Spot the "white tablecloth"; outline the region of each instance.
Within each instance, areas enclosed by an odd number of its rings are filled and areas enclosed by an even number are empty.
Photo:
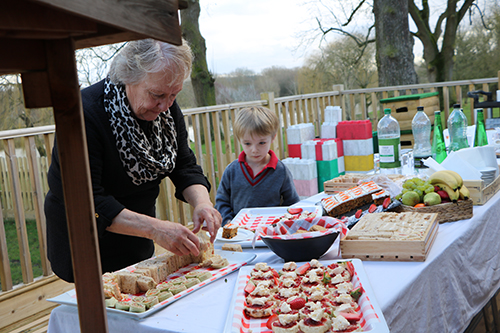
[[[474,206],[474,217],[470,219],[440,224],[438,234],[425,262],[395,262],[363,261],[364,267],[391,332],[463,332],[470,322],[500,287],[500,197],[498,193],[483,206]],[[168,332],[219,333],[223,331],[236,279],[238,273],[232,273],[195,293],[142,320],[136,320],[113,313],[108,314],[109,331],[122,333],[133,332]],[[54,309],[50,317],[48,333],[79,332],[78,312],[76,307],[63,305]],[[283,263],[283,260],[266,248],[244,249],[258,254],[254,262]],[[338,240],[322,259],[337,259]],[[301,202],[308,204],[317,202],[325,194],[319,194]]]

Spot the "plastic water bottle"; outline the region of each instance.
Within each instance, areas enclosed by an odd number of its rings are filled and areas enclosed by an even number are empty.
[[[423,106],[419,106],[415,115],[412,121],[412,130],[414,141],[413,151],[414,161],[414,168],[417,173],[422,172],[423,170],[429,168],[422,161],[432,155],[430,139],[431,129],[431,123],[429,118],[425,112]]]
[[[441,115],[440,111],[434,111],[434,127],[432,145],[432,157],[439,163],[445,160],[447,156],[446,147],[444,139],[441,119]]]
[[[391,109],[387,107],[384,111],[384,117],[379,122],[377,127],[379,150],[379,158],[380,172],[386,174],[401,174],[401,161],[400,154],[401,150],[400,139],[400,127],[398,121],[391,116]]]
[[[460,108],[460,104],[453,104],[453,110],[449,117],[447,122],[449,131],[450,138],[450,142],[449,151],[457,151],[464,148],[468,148],[469,146],[467,139],[467,128],[468,124],[466,116]]]
[[[478,109],[477,112],[477,116],[475,134],[474,143],[474,147],[488,145],[488,140],[486,131],[485,126],[484,118],[483,109]]]

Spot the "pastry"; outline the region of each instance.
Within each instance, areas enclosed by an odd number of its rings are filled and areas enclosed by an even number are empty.
[[[231,224],[225,224],[227,225],[223,226],[222,238],[228,239],[232,239],[233,238],[237,235],[238,231],[238,226]]]

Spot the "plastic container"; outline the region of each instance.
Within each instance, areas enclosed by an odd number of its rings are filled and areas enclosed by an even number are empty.
[[[434,128],[432,144],[432,155],[433,159],[440,163],[446,159],[447,155],[446,149],[446,145],[444,139],[441,119],[441,115],[440,111],[434,111]]]
[[[386,174],[401,174],[401,158],[400,154],[401,150],[400,137],[400,127],[398,122],[395,118],[391,116],[391,109],[387,108],[384,111],[384,117],[379,122],[377,127],[379,151],[379,160],[380,172]]]
[[[483,146],[488,145],[488,139],[485,127],[483,109],[478,109],[477,112],[476,128],[475,129],[474,147]]]
[[[413,152],[414,162],[414,167],[416,172],[418,173],[428,168],[422,161],[432,155],[430,138],[431,130],[431,123],[429,118],[424,111],[424,106],[417,106],[417,112],[412,121],[412,132],[414,140]]]
[[[447,121],[448,125],[449,132],[450,138],[450,142],[449,151],[457,151],[464,148],[468,148],[469,146],[467,139],[467,128],[468,124],[466,116],[460,108],[460,104],[456,104],[452,107],[454,108]]]

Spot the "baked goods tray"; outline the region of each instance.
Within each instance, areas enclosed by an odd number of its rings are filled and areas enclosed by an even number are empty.
[[[198,264],[192,264],[184,267],[169,276],[169,280],[176,278],[196,269],[199,270],[208,270],[212,275],[212,277],[200,283],[169,298],[146,311],[141,313],[135,313],[119,310],[112,308],[106,308],[107,311],[111,313],[115,313],[136,319],[140,319],[148,316],[156,312],[165,308],[176,301],[193,293],[211,283],[237,270],[241,267],[255,260],[256,254],[215,250],[215,254],[218,254],[227,259],[230,265],[220,269],[206,268],[200,268]],[[73,306],[77,306],[76,290],[74,289],[53,298],[47,300],[55,303]],[[135,264],[124,269],[130,271],[134,269]]]
[[[352,281],[354,289],[361,285],[365,291],[358,302],[362,313],[361,325],[364,332],[383,333],[390,333],[389,329],[381,309],[376,300],[374,292],[370,284],[361,260],[357,259],[349,260],[319,260],[319,262],[325,266],[335,262],[349,261],[353,263],[355,271]],[[248,317],[243,314],[243,306],[245,299],[244,289],[250,276],[250,273],[254,266],[245,266],[239,270],[238,276],[233,293],[225,326],[224,332],[229,333],[270,333],[270,330],[265,326],[268,318],[258,319]],[[270,264],[269,266],[278,270],[282,268],[284,264]],[[296,263],[299,267],[304,263]],[[333,332],[330,329],[327,333]]]

